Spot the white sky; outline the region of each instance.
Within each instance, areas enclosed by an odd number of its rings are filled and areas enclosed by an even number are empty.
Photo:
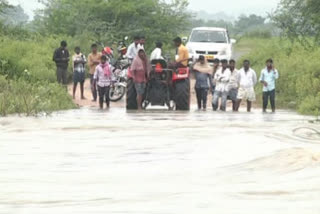
[[[211,13],[224,12],[229,15],[236,16],[243,14],[252,14],[252,13],[260,15],[266,15],[266,13],[271,11],[271,10],[275,9],[280,0],[189,0],[190,4],[190,9],[195,10],[204,10]],[[34,10],[42,6],[37,0],[8,0],[8,2],[15,5],[20,4],[25,10],[27,14],[31,17],[33,16],[33,10]]]
[[[214,13],[221,12],[223,12],[229,15],[236,16],[236,17],[242,14],[252,14],[265,15],[276,8],[280,0],[189,0],[190,4],[190,8],[193,10],[203,10]]]

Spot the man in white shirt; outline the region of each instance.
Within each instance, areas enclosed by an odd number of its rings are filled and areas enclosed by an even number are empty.
[[[156,45],[156,47],[151,54],[150,60],[152,61],[155,60],[163,59],[162,54],[162,48],[163,44],[161,42],[157,42]]]
[[[134,42],[133,43],[129,45],[128,50],[126,56],[128,59],[132,61],[136,56],[138,52],[140,45],[140,38],[139,36],[135,36],[134,38]]]
[[[221,68],[218,69],[214,76],[214,80],[216,84],[215,90],[212,103],[213,109],[215,112],[218,108],[219,99],[221,96],[221,101],[220,110],[222,111],[226,111],[226,107],[228,92],[228,84],[230,80],[231,73],[228,67],[228,61],[226,60],[221,60]]]
[[[247,111],[249,112],[251,111],[252,103],[256,98],[255,94],[254,87],[257,83],[257,79],[256,72],[252,69],[250,67],[250,61],[248,60],[244,60],[243,64],[243,68],[239,71],[239,77],[238,81],[239,87],[237,98],[238,99],[237,108],[236,110],[238,111],[242,100],[246,100],[247,102]]]
[[[239,71],[236,68],[236,64],[235,60],[231,59],[229,62],[229,67],[231,74],[229,83],[228,87],[229,91],[228,98],[229,99],[232,101],[232,107],[233,111],[236,111],[237,102],[238,88],[239,90],[238,77],[239,79],[238,75]]]

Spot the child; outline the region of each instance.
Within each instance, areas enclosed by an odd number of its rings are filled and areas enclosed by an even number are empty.
[[[104,54],[102,57],[101,55],[101,62],[96,68],[94,75],[94,85],[98,85],[99,102],[100,108],[101,109],[103,109],[103,103],[105,99],[107,107],[108,109],[110,106],[109,92],[110,88],[111,81],[112,75],[112,70],[111,65],[107,62],[107,58]]]
[[[212,69],[208,63],[204,56],[200,55],[198,62],[195,64],[193,68],[195,72],[196,80],[195,88],[197,97],[198,106],[198,110],[201,110],[203,106],[203,110],[206,110],[207,105],[207,101],[208,91],[210,87],[212,82],[212,78],[211,73],[212,73]]]
[[[77,88],[77,84],[80,83],[81,99],[85,99],[84,94],[84,88],[85,74],[85,70],[86,58],[81,52],[80,47],[76,47],[75,50],[75,54],[73,57],[73,83],[74,81],[73,90],[73,99],[75,99],[76,90]]]

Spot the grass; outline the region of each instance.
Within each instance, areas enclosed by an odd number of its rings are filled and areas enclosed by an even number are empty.
[[[241,38],[236,48],[241,49],[246,48],[250,49],[249,53],[241,57],[240,62],[245,59],[250,59],[252,67],[257,73],[258,78],[259,77],[262,69],[264,68],[266,59],[271,58],[275,61],[275,66],[278,70],[280,74],[276,89],[277,97],[277,107],[289,108],[296,109],[300,114],[315,115],[319,115],[320,109],[320,62],[318,58],[320,54],[320,48],[316,47],[312,49],[307,49],[300,44],[294,44],[287,40],[279,38],[270,38],[266,39],[258,38]],[[258,102],[261,102],[262,98],[262,85],[258,84],[256,88]],[[241,66],[239,62],[237,66]]]

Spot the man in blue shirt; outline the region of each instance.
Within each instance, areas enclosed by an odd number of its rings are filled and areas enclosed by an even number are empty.
[[[263,112],[267,112],[266,111],[268,104],[269,98],[270,100],[271,106],[273,114],[275,111],[275,89],[276,81],[279,77],[279,75],[278,71],[274,68],[273,61],[272,59],[268,59],[266,62],[266,68],[265,68],[261,71],[260,80],[260,81],[263,85]]]

